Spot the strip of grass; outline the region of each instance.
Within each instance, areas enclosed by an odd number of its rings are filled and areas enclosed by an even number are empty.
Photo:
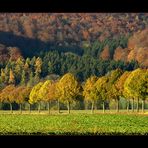
[[[36,114],[21,114],[23,115],[15,114],[1,114],[0,117],[0,134],[3,135],[11,135],[15,134],[20,135],[148,135],[148,116],[143,115],[125,114],[92,114],[94,115],[82,113],[84,114],[73,114],[67,115],[69,114],[54,115],[40,114],[42,115]]]

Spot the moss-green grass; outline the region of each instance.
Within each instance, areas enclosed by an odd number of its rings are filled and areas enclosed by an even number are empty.
[[[47,113],[45,114],[18,114],[18,112],[14,114],[10,114],[6,113],[0,114],[0,134],[3,135],[10,135],[14,134],[21,135],[54,135],[148,135],[148,117],[146,114],[141,115],[120,113],[118,114],[107,114],[97,113],[92,115],[88,113],[82,112],[84,113],[76,113],[76,110],[75,112],[69,115],[65,113],[59,115],[57,114],[48,115]]]

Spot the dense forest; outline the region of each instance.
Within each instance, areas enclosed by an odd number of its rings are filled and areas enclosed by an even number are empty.
[[[68,72],[70,72],[76,76],[82,82],[92,75],[101,76],[105,75],[109,71],[119,68],[123,70],[133,70],[139,67],[144,68],[148,66],[148,54],[147,50],[148,46],[148,40],[147,36],[148,32],[147,26],[148,22],[148,13],[14,13],[0,13],[0,65],[1,71],[0,76],[1,86],[9,84],[10,77],[12,74],[16,85],[23,83],[33,85],[41,79],[46,79],[50,78],[55,79],[63,75]],[[40,65],[38,69],[38,64]]]

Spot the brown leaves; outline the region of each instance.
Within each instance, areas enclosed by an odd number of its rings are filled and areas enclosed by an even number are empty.
[[[108,45],[106,46],[105,47],[101,53],[100,58],[104,59],[102,60],[106,60],[110,59],[110,55],[109,46]]]

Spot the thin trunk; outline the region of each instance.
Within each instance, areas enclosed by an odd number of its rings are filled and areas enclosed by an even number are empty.
[[[105,102],[103,100],[103,113],[105,113]]]
[[[139,97],[137,100],[137,112],[139,112]]]
[[[127,100],[127,112],[129,112],[129,100]]]
[[[38,113],[40,113],[41,107],[41,103],[39,101],[38,108]]]
[[[60,113],[60,101],[58,100],[57,104],[58,102],[58,113]]]
[[[92,102],[91,112],[93,115],[94,111],[94,102]]]
[[[50,109],[51,101],[49,101],[48,104],[48,112],[50,115]]]
[[[22,115],[22,104],[20,104],[20,112]]]
[[[134,98],[132,98],[132,112],[134,112]]]
[[[142,100],[142,111],[144,114],[145,108],[145,100]]]
[[[13,113],[12,103],[10,103],[10,112]]]
[[[31,104],[29,102],[29,113],[31,113]]]
[[[68,102],[68,114],[70,114],[70,102]]]
[[[117,112],[119,112],[119,99],[117,99]]]

